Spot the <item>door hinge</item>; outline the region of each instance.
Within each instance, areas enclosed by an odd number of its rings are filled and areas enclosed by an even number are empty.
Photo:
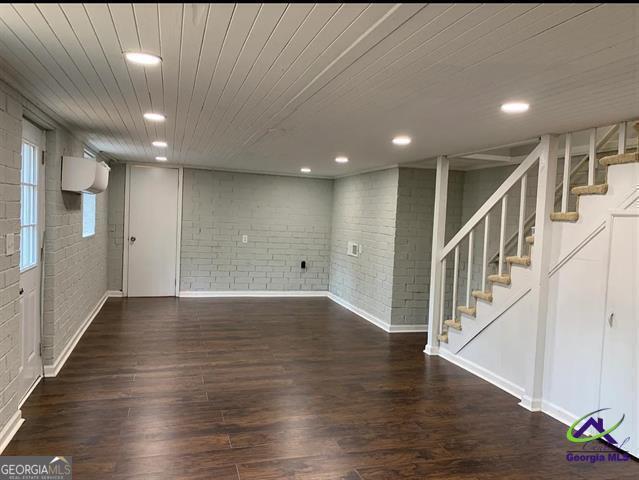
[[[41,358],[43,354],[43,349],[41,341],[39,344],[39,354]]]
[[[44,165],[45,163],[45,156],[46,152],[47,151],[43,150],[41,152],[41,164]]]

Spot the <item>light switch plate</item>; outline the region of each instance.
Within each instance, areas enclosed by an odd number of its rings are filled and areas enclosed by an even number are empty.
[[[12,255],[16,252],[15,251],[14,233],[8,233],[6,236],[6,255]]]
[[[248,241],[248,236],[246,235],[242,235],[242,243],[246,244]]]

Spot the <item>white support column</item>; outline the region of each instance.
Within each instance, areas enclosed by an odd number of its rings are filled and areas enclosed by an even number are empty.
[[[438,316],[442,294],[442,264],[440,260],[441,252],[444,246],[445,236],[446,213],[448,190],[449,161],[444,155],[437,158],[437,165],[433,227],[433,239],[431,255],[431,269],[429,299],[427,344],[424,352],[430,355],[437,355],[439,350],[438,336],[441,332]]]
[[[596,129],[594,128],[590,131],[589,144],[589,154],[588,177],[588,185],[594,185],[595,181],[596,155]]]
[[[550,220],[550,214],[554,208],[555,185],[557,170],[557,135],[544,135],[541,144],[542,148],[539,160],[539,168],[535,222],[535,259],[532,265],[533,281],[532,286],[530,315],[529,320],[533,326],[533,333],[529,358],[525,363],[527,366],[524,383],[525,392],[520,405],[532,411],[539,411],[541,407],[541,399],[543,382],[547,319],[547,305],[549,293],[549,279],[548,275],[550,264],[552,232],[553,226]]]

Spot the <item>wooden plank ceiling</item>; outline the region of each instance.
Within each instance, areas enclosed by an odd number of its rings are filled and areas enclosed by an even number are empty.
[[[165,154],[175,164],[294,174],[303,166],[310,167],[314,175],[333,176],[513,142],[550,132],[561,132],[639,116],[639,7],[635,5],[557,4],[109,4],[0,4],[0,76],[58,121],[81,134],[96,149],[123,161],[152,161],[155,155]],[[151,68],[127,63],[122,55],[127,51],[143,51],[162,56],[162,64]],[[529,113],[509,117],[499,110],[501,102],[520,98],[532,104]],[[395,148],[389,140],[400,132],[414,137],[411,146]],[[141,115],[147,111],[165,112],[168,120],[161,124],[148,123]],[[150,146],[155,139],[167,140],[169,147],[163,151]],[[332,161],[337,154],[347,155],[351,162],[341,165]]]

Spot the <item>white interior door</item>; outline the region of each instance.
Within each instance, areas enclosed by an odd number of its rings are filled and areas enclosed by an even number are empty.
[[[147,296],[176,296],[176,270],[178,227],[179,179],[178,169],[135,166],[131,166],[128,186],[129,194],[128,252],[127,294],[134,297]]]
[[[41,334],[40,316],[41,308],[41,249],[44,231],[44,167],[42,158],[45,142],[45,133],[30,122],[24,120],[21,166],[21,223],[20,246],[20,298],[23,314],[20,328],[22,353],[20,370],[21,396],[25,395],[42,374],[42,362],[40,350]]]
[[[611,223],[611,238],[608,279],[601,388],[600,393],[600,408],[607,408],[600,415],[604,420],[604,428],[610,428],[625,414],[624,422],[610,435],[620,444],[629,439],[621,448],[636,456],[639,455],[637,438],[638,408],[637,384],[638,368],[639,298],[639,216],[614,216]]]

